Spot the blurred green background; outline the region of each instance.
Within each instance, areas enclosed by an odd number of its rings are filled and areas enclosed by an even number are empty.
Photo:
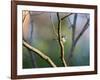
[[[41,13],[41,15],[34,16],[30,17],[33,19],[35,26],[33,26],[34,31],[32,43],[32,46],[38,49],[43,52],[53,60],[55,64],[59,67],[63,67],[63,65],[60,58],[60,47],[55,35],[55,33],[53,31],[52,24],[51,26],[51,21],[49,16],[51,15],[53,21],[55,26],[56,32],[57,30],[57,20],[56,13],[44,12],[45,13]],[[84,66],[89,65],[89,58],[90,54],[89,49],[89,28],[88,28],[83,35],[82,35],[77,44],[75,47],[74,54],[72,58],[71,58],[69,63],[68,66]],[[67,63],[68,54],[70,50],[72,42],[72,28],[70,28],[69,24],[67,19],[66,19],[62,21],[62,35],[66,36],[67,38],[65,44],[64,42],[65,56],[65,57]],[[23,46],[23,50],[22,48],[23,54],[22,54],[23,56],[23,68],[32,68],[32,63],[30,58],[28,49]],[[39,68],[51,67],[47,62],[33,52],[33,54],[34,54],[37,67],[38,68]],[[76,36],[79,33],[82,28],[83,27],[77,27]],[[66,15],[67,14],[69,13],[60,13],[61,18],[62,17]],[[80,14],[80,16],[79,17],[84,20],[83,15],[85,14]],[[32,12],[33,15],[37,13],[37,14],[40,12]],[[78,20],[77,24],[79,23],[80,25],[80,23]],[[85,23],[81,22],[84,23],[81,26]]]

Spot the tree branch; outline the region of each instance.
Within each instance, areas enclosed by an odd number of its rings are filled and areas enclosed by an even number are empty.
[[[29,27],[30,29],[31,30],[29,35],[27,36],[31,36],[27,39],[25,40],[31,45],[32,44],[32,40],[33,30],[33,26],[32,22],[33,24],[33,19],[31,17],[30,20],[29,25],[32,27]],[[32,67],[36,67],[35,55],[34,55],[31,53],[33,52],[28,49],[29,54],[32,65]],[[23,24],[26,23],[25,20],[27,16],[27,15],[31,16],[30,11],[27,11],[26,15],[23,17]],[[26,36],[25,34],[24,36]],[[26,26],[25,25],[25,27],[26,27]],[[27,25],[27,27],[28,27],[28,26]],[[23,29],[24,31],[24,28]],[[23,40],[24,40],[24,39],[23,38]]]
[[[68,58],[68,64],[70,60],[70,59],[73,55],[73,52],[75,47],[74,43],[75,39],[75,33],[76,27],[77,17],[77,13],[75,13],[73,22],[72,27],[72,43],[71,47]]]
[[[88,27],[89,23],[89,19],[87,19],[87,21],[84,26],[82,30],[77,37],[74,42],[74,45],[76,45],[76,44],[80,38],[89,26]]]
[[[71,29],[73,25],[72,24],[68,16],[68,19],[69,23]]]
[[[76,38],[76,39],[72,41],[72,45],[68,59],[68,63],[69,61],[69,59],[73,56],[73,52],[78,41],[83,34],[86,30],[88,27],[89,23],[89,19],[87,19],[87,21],[83,27],[83,29],[82,30]]]
[[[58,24],[58,41],[60,46],[61,54],[61,59],[64,66],[67,66],[64,56],[64,47],[63,43],[61,39],[62,39],[61,36],[61,20],[58,12],[57,12]]]
[[[53,67],[57,67],[56,66],[52,60],[46,55],[42,52],[35,48],[29,45],[27,42],[23,41],[23,45],[29,49],[34,52],[46,61]]]
[[[61,20],[63,20],[67,17],[68,17],[74,13],[71,13],[61,18]]]
[[[72,44],[74,42],[75,36],[76,25],[77,19],[77,12],[74,17],[74,19],[72,27]]]

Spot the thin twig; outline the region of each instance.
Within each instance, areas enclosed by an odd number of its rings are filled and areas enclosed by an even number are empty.
[[[74,13],[71,13],[61,18],[61,20],[63,20],[67,17],[68,17]]]
[[[76,38],[74,42],[74,45],[76,45],[76,44],[80,38],[89,26],[88,27],[89,23],[89,19],[87,19],[87,21],[84,26],[82,30]]]
[[[55,29],[55,26],[52,19],[51,14],[50,16],[51,23],[52,25],[53,31],[55,34],[58,39],[58,35]]]
[[[61,39],[62,39],[61,36],[61,20],[58,12],[57,12],[58,24],[58,41],[60,46],[61,54],[61,58],[62,62],[65,67],[67,66],[64,56],[64,47],[63,43]]]
[[[49,57],[39,50],[29,45],[27,42],[23,41],[23,45],[29,49],[34,52],[46,61],[53,67],[57,67],[54,63]]]
[[[72,28],[73,26],[68,16],[69,26],[70,24],[69,28]]]

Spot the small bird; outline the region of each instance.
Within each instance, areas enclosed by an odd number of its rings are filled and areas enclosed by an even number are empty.
[[[61,40],[64,44],[66,42],[67,38],[67,36],[66,35],[62,35],[61,38]],[[58,41],[57,37],[56,39],[54,39],[52,40],[57,40]]]
[[[67,36],[66,35],[62,35],[61,39],[63,43],[65,43],[67,39]]]

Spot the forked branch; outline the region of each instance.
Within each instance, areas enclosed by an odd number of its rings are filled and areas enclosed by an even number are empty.
[[[61,58],[62,62],[65,67],[67,66],[64,56],[64,46],[62,41],[61,28],[61,20],[58,12],[57,11],[58,24],[58,40],[60,47],[60,52],[61,50],[60,54],[61,52]]]
[[[74,33],[75,29],[74,31],[75,28],[73,27],[77,26],[75,24],[76,24],[76,20],[74,16],[74,22],[75,22],[73,26],[72,29],[72,34],[73,32],[72,37],[72,44],[70,52],[68,59],[68,63],[69,63],[69,59],[73,56],[73,52],[77,43],[81,36],[82,36],[89,26],[89,19],[87,19],[87,21],[83,27],[81,31],[75,39],[74,35],[75,37],[75,31]]]

